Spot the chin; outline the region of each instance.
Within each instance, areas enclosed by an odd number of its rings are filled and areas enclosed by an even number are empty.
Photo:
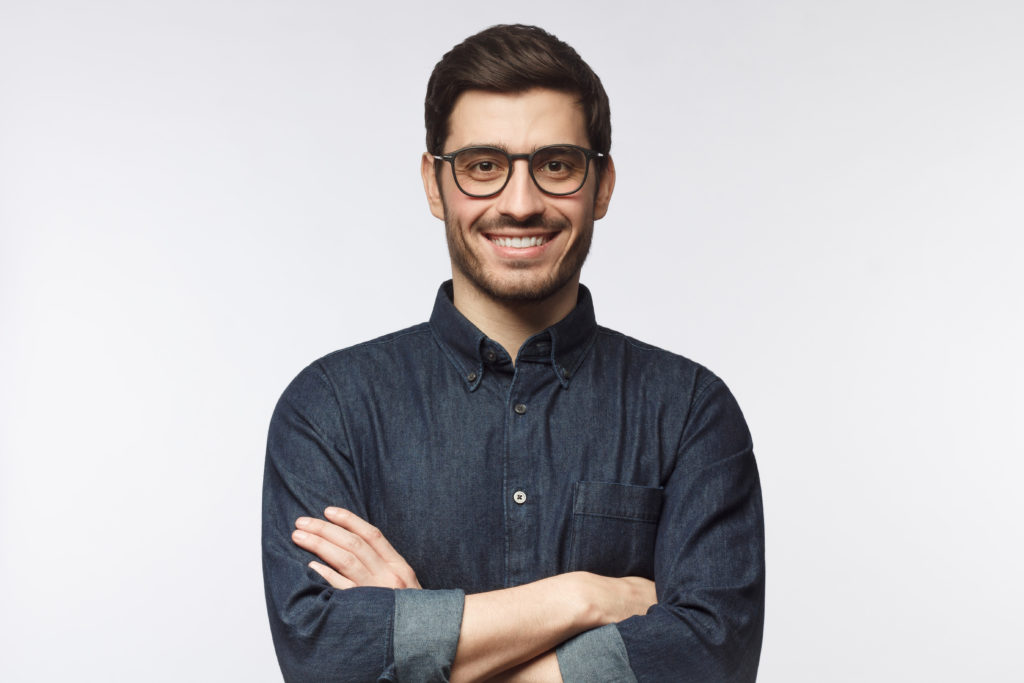
[[[492,274],[474,272],[472,268],[468,269],[460,268],[460,272],[472,286],[494,300],[512,303],[542,302],[561,292],[575,280],[576,271],[563,272],[533,277],[521,277],[514,275],[504,278],[496,277]]]

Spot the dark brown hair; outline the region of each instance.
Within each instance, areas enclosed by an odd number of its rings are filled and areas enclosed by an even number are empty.
[[[467,90],[480,90],[503,93],[516,93],[539,87],[565,92],[577,96],[587,123],[587,135],[592,149],[608,154],[611,143],[610,103],[599,78],[572,47],[539,27],[524,25],[496,25],[471,36],[445,54],[435,67],[428,82],[425,104],[426,142],[430,154],[441,154],[449,132],[449,119],[458,97]]]

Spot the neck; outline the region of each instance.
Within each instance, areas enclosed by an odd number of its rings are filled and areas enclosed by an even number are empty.
[[[577,303],[579,280],[578,275],[551,296],[541,301],[511,301],[497,300],[481,291],[456,272],[453,276],[453,302],[457,310],[486,335],[504,348],[515,362],[519,350],[527,339],[561,320],[571,312]]]

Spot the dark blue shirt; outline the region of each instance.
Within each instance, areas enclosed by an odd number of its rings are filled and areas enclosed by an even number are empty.
[[[559,665],[566,680],[754,681],[762,640],[765,566],[761,494],[750,436],[739,408],[723,382],[699,364],[596,325],[590,292],[581,286],[577,306],[564,320],[527,340],[515,360],[454,309],[448,282],[440,290],[429,322],[326,356],[304,369],[283,393],[270,425],[264,486],[263,556],[267,603],[275,646],[285,678],[296,681],[446,680],[457,644],[464,594],[512,586],[579,569],[610,576],[638,575],[655,580],[658,602],[644,615],[580,634],[558,648]],[[377,526],[415,570],[424,590],[334,589],[306,565],[314,557],[291,542],[295,519],[303,515],[319,517],[329,504],[350,509]]]

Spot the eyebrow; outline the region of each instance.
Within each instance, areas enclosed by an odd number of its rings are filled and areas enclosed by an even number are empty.
[[[501,150],[508,154],[514,154],[510,150],[508,146],[503,143],[485,142],[471,142],[458,149],[465,149],[475,147],[487,147]],[[576,143],[561,142],[540,145],[536,145],[526,153],[531,153],[544,147],[553,147],[573,145]]]
[[[488,147],[502,150],[507,153],[509,153],[509,147],[503,143],[485,142],[471,142],[459,148],[462,149],[473,147]]]

